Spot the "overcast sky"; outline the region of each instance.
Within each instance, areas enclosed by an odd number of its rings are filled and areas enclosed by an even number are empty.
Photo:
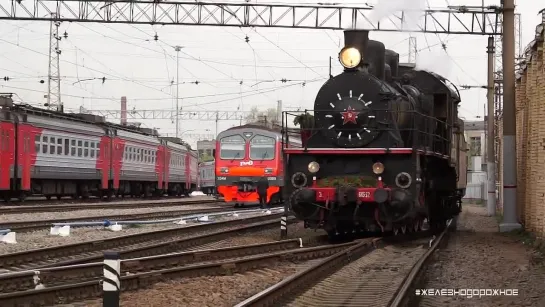
[[[166,26],[76,23],[61,23],[60,32],[68,34],[68,38],[61,41],[61,87],[65,109],[75,110],[82,106],[88,109],[119,109],[121,96],[128,96],[128,109],[173,109],[176,90],[176,62],[176,53],[172,46],[179,45],[184,47],[180,53],[179,65],[181,106],[186,110],[248,110],[254,105],[264,110],[275,106],[282,99],[285,109],[312,108],[317,91],[328,75],[329,56],[333,57],[334,75],[342,70],[336,56],[342,46],[342,31],[317,30],[246,28],[194,26]],[[48,82],[41,84],[40,80],[47,80],[48,64],[49,22],[0,21],[0,92],[16,92],[18,100],[35,105],[43,105]],[[486,36],[413,34],[417,38],[418,52],[417,65],[434,69],[457,85],[486,85]],[[523,48],[533,39],[535,27],[540,20],[538,2],[534,0],[519,1],[516,11],[522,14],[522,40]],[[471,120],[483,115],[486,100],[485,89],[462,90],[461,116]],[[370,38],[384,42],[387,48],[397,51],[406,62],[409,49],[408,42],[409,33],[372,32]],[[185,134],[215,132],[215,122],[181,121],[180,131],[195,130]],[[448,5],[481,5],[481,0],[428,0],[430,8],[444,8]],[[157,127],[162,134],[174,134],[174,123],[170,120],[150,120],[141,121],[147,127]],[[238,124],[238,121],[224,121],[219,124],[220,131]],[[363,5],[362,1],[344,0],[343,4]],[[484,1],[486,5],[499,5],[499,0]],[[285,3],[312,3],[317,1],[281,1]],[[446,53],[441,47],[441,42],[447,43]],[[382,0],[398,3],[404,0]],[[157,32],[159,41],[152,40]],[[3,81],[4,76],[10,77],[9,81]],[[106,77],[106,81],[94,79]],[[268,3],[272,1],[250,1]],[[250,42],[244,42],[247,35]],[[281,79],[289,80],[282,84]]]

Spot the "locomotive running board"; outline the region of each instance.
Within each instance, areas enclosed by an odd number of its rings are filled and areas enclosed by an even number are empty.
[[[283,151],[287,154],[304,154],[308,153],[317,154],[351,154],[349,155],[356,154],[413,154],[413,148],[345,148],[341,149],[333,148],[284,148]]]

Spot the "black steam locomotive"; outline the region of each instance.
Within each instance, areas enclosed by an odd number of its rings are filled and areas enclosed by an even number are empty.
[[[404,233],[408,231],[419,231],[426,219],[433,230],[443,229],[446,221],[461,212],[461,199],[465,193],[466,177],[466,145],[463,133],[463,122],[458,118],[457,109],[460,100],[459,91],[444,78],[432,72],[416,70],[409,65],[399,64],[399,54],[385,48],[383,43],[369,39],[369,31],[352,30],[344,32],[345,46],[339,54],[339,60],[345,69],[343,73],[329,79],[320,89],[315,100],[313,113],[296,114],[284,111],[283,122],[284,127],[296,116],[294,122],[301,125],[300,133],[304,143],[301,148],[284,147],[285,162],[285,199],[289,199],[290,210],[310,228],[324,228],[332,236],[357,232],[383,232]],[[284,145],[289,143],[291,129],[284,129]]]

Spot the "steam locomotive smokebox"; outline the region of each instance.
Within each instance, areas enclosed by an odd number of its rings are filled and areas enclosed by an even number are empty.
[[[353,47],[357,49],[361,54],[364,60],[366,58],[365,54],[369,40],[369,31],[365,30],[345,30],[344,35],[345,47]]]
[[[390,67],[391,75],[394,77],[398,77],[399,69],[399,54],[392,50],[386,49],[385,52],[385,60],[386,64]]]
[[[385,74],[385,45],[379,41],[369,40],[365,54],[364,61],[369,64],[368,71],[379,79],[384,80]]]

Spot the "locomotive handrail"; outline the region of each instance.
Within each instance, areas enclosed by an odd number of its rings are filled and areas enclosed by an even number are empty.
[[[454,123],[449,123],[448,120],[442,120],[430,115],[424,114],[416,110],[372,109],[373,113],[388,116],[387,114],[410,114],[412,123],[405,127],[398,127],[389,123],[386,125],[379,125],[378,130],[382,133],[389,133],[394,134],[397,132],[403,134],[410,133],[412,145],[403,147],[410,147],[416,149],[426,149],[426,151],[438,152],[450,157],[450,139],[449,132],[452,128]],[[306,131],[309,140],[321,132],[325,127],[302,127],[297,131],[293,131],[293,128],[287,129],[289,124],[290,116],[293,117],[303,114],[309,114],[318,112],[329,113],[333,110],[306,110],[302,111],[287,111],[283,112],[283,130],[284,137],[288,138],[292,135]],[[352,133],[360,131],[362,126],[352,128],[347,128],[343,127],[342,130],[348,133]],[[393,137],[390,134],[389,138]]]

